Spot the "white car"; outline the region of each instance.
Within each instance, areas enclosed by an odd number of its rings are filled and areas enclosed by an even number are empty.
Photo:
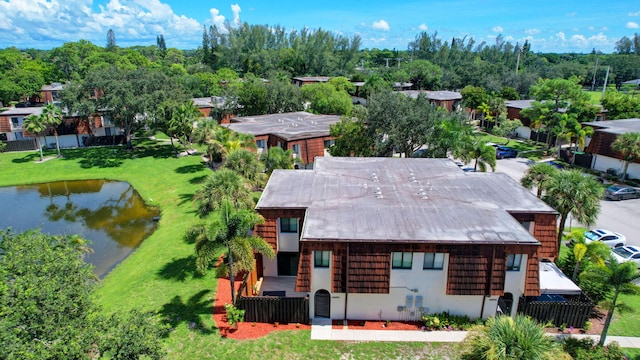
[[[594,241],[601,241],[610,247],[615,248],[620,247],[626,245],[626,237],[621,234],[607,230],[601,229],[594,229],[588,231],[584,233],[585,241],[587,244]]]
[[[640,249],[635,246],[623,246],[611,250],[616,260],[620,263],[624,262],[629,261],[635,262],[640,269]]]

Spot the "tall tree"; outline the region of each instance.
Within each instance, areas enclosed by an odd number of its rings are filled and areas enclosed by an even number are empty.
[[[545,162],[539,162],[534,164],[529,167],[520,181],[523,186],[528,189],[533,189],[531,188],[536,187],[536,195],[538,198],[542,198],[543,192],[545,190],[546,182],[554,176],[559,170],[555,167]]]
[[[460,154],[461,159],[466,163],[474,161],[474,171],[480,170],[482,172],[486,172],[488,166],[493,171],[495,171],[496,163],[496,152],[494,147],[486,144],[481,138],[477,137],[471,141],[466,143],[467,145],[461,149]]]
[[[623,304],[618,304],[618,296],[621,294],[640,294],[640,287],[634,284],[635,280],[640,279],[640,273],[635,262],[627,262],[619,263],[610,253],[609,256],[602,265],[592,267],[581,275],[581,279],[586,279],[597,282],[609,290],[609,300],[602,304],[608,310],[605,322],[600,338],[599,346],[604,346],[611,321],[616,308],[621,311],[627,310],[629,306],[623,306]]]
[[[168,131],[170,132],[171,136],[175,136],[183,142],[186,150],[191,144],[191,134],[193,133],[194,125],[198,118],[202,117],[202,113],[197,108],[192,101],[188,101],[179,105],[173,112],[171,119],[169,121]]]
[[[279,169],[294,169],[294,163],[292,155],[293,153],[291,149],[285,150],[278,146],[271,146],[267,151],[263,151],[260,157],[261,162],[263,163],[265,167],[267,176],[270,176],[274,170]]]
[[[128,149],[132,147],[131,139],[133,131],[143,125],[143,120],[154,113],[158,105],[169,99],[178,103],[187,103],[189,98],[180,83],[172,81],[162,72],[158,70],[144,68],[127,70],[114,67],[109,67],[92,71],[83,80],[81,88],[84,94],[95,93],[95,108],[100,109],[108,115],[116,125],[123,130]]]
[[[39,149],[40,161],[43,161],[43,154],[42,145],[40,142],[40,134],[45,131],[47,127],[46,123],[42,117],[38,115],[33,114],[28,116],[24,120],[24,126],[27,131],[35,135],[36,139],[36,144]]]
[[[365,123],[367,112],[366,108],[362,107],[361,105],[357,105],[354,109],[351,116],[345,116],[341,117],[341,121],[330,125],[330,135],[335,138],[335,143],[328,150],[332,156],[348,156],[367,157],[373,155],[374,144],[369,136]]]
[[[561,241],[563,237],[566,221],[570,212],[579,223],[589,226],[595,222],[600,211],[600,200],[602,196],[603,190],[599,183],[593,177],[585,177],[579,170],[567,170],[557,172],[549,179],[545,183],[546,193],[542,199],[560,214],[560,219],[558,233],[558,250],[560,249]]]
[[[223,167],[234,171],[239,174],[248,181],[251,185],[260,187],[264,180],[264,174],[263,172],[265,168],[264,164],[259,161],[257,154],[247,149],[242,148],[231,151],[228,155]]]
[[[0,231],[0,309],[0,339],[3,359],[83,359],[96,353],[109,358],[134,359],[144,354],[151,359],[161,359],[165,354],[161,340],[166,334],[166,329],[157,317],[145,312],[120,310],[117,315],[106,317],[101,314],[99,308],[93,301],[93,291],[96,280],[91,265],[84,262],[82,256],[86,251],[88,243],[77,235],[65,236],[44,234],[35,229],[19,234],[8,231]]]
[[[59,144],[58,134],[57,127],[62,123],[63,119],[62,112],[60,108],[54,104],[50,103],[45,106],[42,110],[41,116],[44,123],[53,129],[54,134],[56,142],[56,148],[58,157],[61,156]]]
[[[260,237],[247,235],[256,225],[263,222],[262,217],[253,210],[238,209],[226,198],[221,204],[216,218],[210,224],[199,224],[189,229],[186,237],[195,240],[196,263],[198,271],[203,274],[213,262],[217,261],[221,249],[226,250],[228,271],[231,288],[232,303],[235,304],[236,297],[235,284],[235,276],[243,272],[247,274],[255,268],[254,253],[259,253],[270,258],[276,254],[270,244]],[[246,274],[243,281],[246,282]]]
[[[621,179],[626,179],[629,164],[638,160],[640,160],[640,133],[636,132],[628,132],[618,136],[614,142],[611,145],[612,150],[618,152],[622,155],[624,162],[624,167],[623,172],[621,175]]]
[[[197,208],[197,212],[203,217],[220,208],[224,200],[229,200],[236,208],[249,209],[253,207],[254,203],[249,190],[245,185],[244,180],[241,175],[232,170],[223,168],[216,171],[208,177],[204,184],[195,194],[193,198]]]
[[[116,48],[116,41],[115,32],[111,29],[109,29],[107,33],[106,42],[106,49],[109,51],[114,51]]]

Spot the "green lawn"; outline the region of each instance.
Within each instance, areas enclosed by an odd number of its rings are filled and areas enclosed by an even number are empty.
[[[518,156],[531,159],[532,160],[539,160],[545,156],[544,153],[546,150],[546,144],[542,143],[536,143],[531,140],[513,139],[509,139],[482,132],[483,133],[476,133],[477,136],[481,138],[484,142],[489,143],[489,142],[505,146],[516,149],[518,152]]]
[[[601,105],[602,91],[585,91],[590,97],[590,103],[596,105]]]
[[[138,141],[136,151],[127,151],[121,147],[112,147],[77,149],[63,149],[64,158],[54,158],[55,152],[44,152],[51,159],[37,164],[38,152],[0,153],[0,186],[64,180],[91,179],[110,179],[130,182],[148,203],[160,207],[162,215],[157,231],[102,281],[96,292],[96,300],[106,312],[135,308],[151,310],[163,315],[174,329],[165,341],[171,359],[248,358],[259,356],[265,359],[330,358],[353,357],[369,359],[390,357],[438,359],[458,357],[457,345],[445,345],[414,343],[366,343],[311,341],[309,331],[276,332],[262,339],[239,341],[221,338],[212,318],[214,293],[217,282],[212,271],[201,277],[195,271],[193,244],[186,243],[183,237],[186,229],[197,219],[191,199],[200,184],[210,173],[199,156],[174,158],[170,144],[145,141]]]

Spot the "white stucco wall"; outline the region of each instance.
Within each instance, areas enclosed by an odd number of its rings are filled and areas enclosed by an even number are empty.
[[[357,320],[417,320],[421,313],[415,306],[417,296],[423,296],[423,308],[426,313],[438,313],[446,311],[456,315],[466,315],[472,318],[482,317],[487,318],[496,315],[498,296],[485,297],[481,295],[446,295],[446,290],[449,255],[445,254],[445,262],[442,270],[423,270],[424,253],[413,253],[412,269],[392,269],[390,276],[390,294],[363,294],[349,293],[347,297],[342,293],[331,293],[331,316],[335,319],[344,319],[345,296],[347,300],[347,318]],[[523,256],[521,271],[508,271],[505,278],[505,292],[512,292],[514,300],[512,315],[516,313],[517,299],[523,294],[526,277],[526,256]],[[327,268],[321,269],[314,268],[312,272],[311,291],[310,316],[314,318],[314,307],[313,296],[317,291],[322,289],[330,291],[331,272]],[[398,312],[398,306],[406,306],[407,295],[413,296],[412,307],[403,312]],[[413,293],[412,288],[418,291]]]
[[[610,168],[616,169],[618,175],[621,175],[624,169],[624,161],[606,156],[594,154],[592,162],[592,169],[601,171],[605,171]],[[627,172],[629,178],[640,179],[640,164],[634,163],[630,163]]]
[[[81,135],[69,134],[67,135],[62,135],[58,136],[58,142],[60,148],[66,148],[81,147],[83,146],[82,141],[82,136],[88,136],[86,135]],[[56,141],[55,136],[51,135],[52,136],[40,137],[41,143],[46,146],[53,149],[56,145],[55,143]]]
[[[529,127],[525,126],[521,126],[517,128],[516,131],[518,137],[521,138],[529,139],[531,134],[531,130]]]

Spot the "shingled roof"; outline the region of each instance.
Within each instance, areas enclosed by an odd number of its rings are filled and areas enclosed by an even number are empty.
[[[233,118],[231,124],[227,125],[230,129],[240,133],[251,134],[257,136],[270,134],[275,135],[287,141],[299,139],[325,136],[329,136],[330,129],[330,125],[340,121],[340,115],[317,115],[306,112],[293,112],[285,113],[239,117]]]

